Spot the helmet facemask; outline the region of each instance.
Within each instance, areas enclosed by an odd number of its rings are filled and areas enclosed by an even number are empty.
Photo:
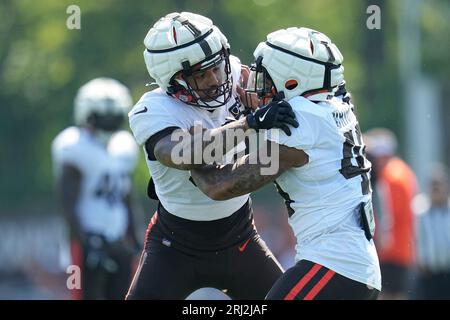
[[[123,123],[125,118],[122,113],[111,113],[103,114],[94,112],[90,114],[87,120],[87,124],[93,129],[93,134],[96,136],[98,141],[103,144],[106,145],[111,137],[115,132],[119,130]]]
[[[250,72],[245,90],[245,99],[244,104],[248,107],[254,109],[261,106],[265,105],[271,102],[278,92],[276,88],[272,79],[266,69],[261,65],[262,59],[257,59],[256,63],[252,64],[250,68]]]
[[[332,96],[344,79],[343,57],[336,45],[325,35],[312,29],[304,28],[289,28],[276,31],[269,34],[266,41],[259,43],[254,52],[254,56],[256,59],[256,67],[264,68],[272,79],[277,92],[284,93],[285,99],[289,100],[297,96],[301,96],[312,101],[324,101],[328,99]]]
[[[168,92],[183,102],[190,105],[210,110],[223,106],[230,100],[232,92],[232,84],[231,69],[229,57],[227,50],[222,50],[191,67],[188,61],[183,62],[183,70],[175,75],[172,80]],[[210,85],[203,80],[204,77],[211,77],[206,72],[213,72],[217,80],[218,84]]]
[[[125,117],[122,113],[112,113],[102,114],[94,112],[88,118],[88,123],[96,130],[100,130],[108,132],[114,132],[119,130],[124,121]]]

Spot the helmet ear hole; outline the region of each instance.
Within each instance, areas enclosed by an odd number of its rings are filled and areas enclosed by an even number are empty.
[[[285,81],[285,88],[289,90],[291,90],[295,89],[298,85],[298,81],[293,79],[292,79]]]

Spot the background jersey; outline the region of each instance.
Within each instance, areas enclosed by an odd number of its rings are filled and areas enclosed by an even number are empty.
[[[369,201],[371,197],[369,178],[370,163],[364,157],[364,147],[358,123],[351,104],[345,103],[339,98],[316,104],[302,97],[295,97],[289,101],[301,126],[292,129],[292,135],[288,136],[278,129],[269,130],[268,139],[290,147],[301,149],[309,156],[309,162],[302,167],[289,169],[276,180],[280,193],[285,199],[288,206],[289,222],[297,239],[297,253],[296,260],[306,259],[323,265],[350,279],[367,284],[381,290],[381,280],[378,259],[373,240],[368,242],[359,224],[358,207],[360,203]]]
[[[137,147],[131,134],[125,131],[114,133],[106,147],[97,141],[94,136],[85,129],[76,127],[69,127],[60,133],[54,140],[52,144],[52,153],[56,174],[59,175],[63,165],[68,164],[77,168],[82,174],[80,197],[76,209],[83,232],[90,232],[103,235],[112,241],[121,237],[125,234],[128,224],[128,214],[126,206],[123,201],[124,196],[130,192],[131,184],[130,175],[135,168],[137,157]]]
[[[223,106],[210,111],[186,104],[170,96],[160,88],[144,94],[129,114],[130,126],[138,143],[142,145],[154,134],[168,127],[177,127],[187,130],[196,123],[201,123],[204,128],[210,129],[219,127],[228,122],[230,117],[236,118],[240,116],[241,104],[235,96],[235,89],[229,102]],[[147,165],[155,185],[155,190],[160,202],[167,211],[182,218],[191,220],[206,221],[219,219],[229,216],[243,206],[248,199],[249,194],[224,201],[216,201],[211,199],[204,194],[190,181],[190,171],[171,168],[164,165],[157,161],[151,161],[146,153]],[[235,79],[239,79],[240,71],[240,64],[237,58],[230,57],[233,79],[233,88],[235,88]]]
[[[378,174],[376,186],[377,204],[375,207],[375,212],[377,220],[377,231],[375,235],[375,240],[381,264],[388,263],[408,267],[413,265],[415,249],[414,242],[415,238],[414,233],[414,216],[411,204],[417,190],[417,182],[414,174],[407,164],[401,159],[396,157],[392,157]]]

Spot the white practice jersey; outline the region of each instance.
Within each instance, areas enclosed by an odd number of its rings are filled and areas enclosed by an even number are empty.
[[[124,196],[130,192],[131,186],[130,176],[136,165],[138,148],[131,134],[126,131],[120,131],[112,135],[106,147],[84,128],[70,127],[58,134],[52,144],[52,155],[56,174],[59,175],[64,164],[68,164],[77,168],[81,173],[82,177],[80,195],[76,210],[83,231],[103,235],[110,241],[116,240],[125,234],[128,224],[128,212],[123,200]]]
[[[175,127],[188,130],[196,124],[201,124],[204,128],[211,129],[219,127],[228,122],[231,117],[234,119],[238,117],[242,108],[239,100],[235,98],[235,89],[229,102],[225,105],[216,109],[212,112],[195,106],[188,105],[170,96],[159,88],[143,95],[129,114],[130,127],[138,143],[142,145],[153,135],[166,128]],[[155,185],[155,190],[160,202],[168,212],[185,219],[201,221],[209,221],[228,217],[244,205],[248,199],[248,194],[224,201],[216,201],[209,198],[190,181],[190,171],[174,169],[166,166],[157,161],[151,161],[146,153],[147,165]],[[240,79],[240,64],[237,58],[230,57],[233,79]]]
[[[297,239],[296,254],[296,261],[303,259],[318,263],[348,278],[381,290],[381,278],[378,259],[373,240],[367,241],[363,230],[360,226],[359,204],[371,201],[371,192],[368,169],[371,165],[364,156],[364,147],[359,126],[351,104],[345,103],[339,98],[334,98],[328,102],[314,103],[302,97],[295,97],[289,101],[300,124],[298,128],[292,128],[292,135],[288,136],[280,130],[274,129],[268,131],[268,139],[287,146],[303,150],[309,157],[309,162],[302,167],[289,169],[276,180],[280,193],[289,205],[289,222]]]

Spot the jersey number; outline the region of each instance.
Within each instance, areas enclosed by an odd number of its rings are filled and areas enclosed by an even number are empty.
[[[362,194],[365,195],[370,192],[370,183],[368,173],[370,171],[370,167],[366,166],[367,162],[365,155],[365,146],[363,147],[359,125],[356,125],[355,130],[351,130],[344,133],[345,139],[343,146],[343,157],[341,161],[341,168],[339,171],[346,179],[350,179],[355,177],[361,174],[362,180],[361,184],[362,190]],[[357,165],[353,165],[352,159],[355,159]]]
[[[125,180],[127,179],[127,175],[125,174],[118,176],[113,177],[107,173],[102,175],[97,186],[95,190],[95,196],[105,199],[111,206],[122,201],[125,195],[124,185]],[[118,181],[122,179],[124,181]]]

